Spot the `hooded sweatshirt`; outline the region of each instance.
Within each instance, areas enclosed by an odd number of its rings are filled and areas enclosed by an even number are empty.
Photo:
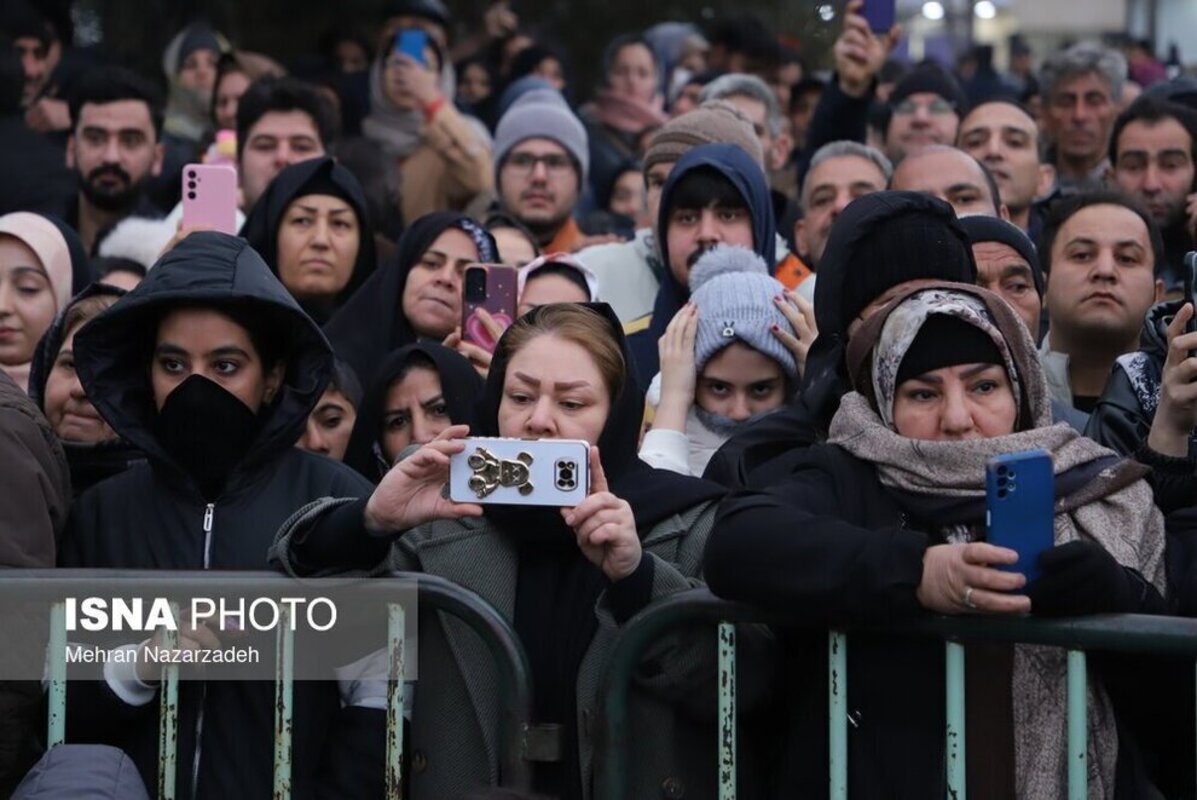
[[[295,200],[308,195],[324,195],[336,197],[349,204],[357,218],[359,244],[353,270],[346,286],[332,299],[297,299],[301,307],[319,324],[327,322],[337,308],[359,288],[374,270],[376,261],[375,244],[367,211],[367,202],[362,188],[351,172],[329,156],[300,162],[284,168],[270,184],[250,213],[240,233],[262,257],[274,275],[279,278],[278,249],[278,235],[284,215]]]
[[[110,441],[94,442],[77,442],[60,440],[70,466],[72,490],[76,496],[91,486],[126,469],[133,464],[144,460],[144,454],[128,443],[118,438]],[[126,292],[122,289],[102,283],[93,283],[73,298],[54,321],[40,341],[32,363],[28,389],[30,397],[44,414],[46,386],[66,336],[65,323],[67,313],[80,301],[97,296],[122,297]]]
[[[676,313],[689,298],[689,289],[676,279],[670,267],[667,232],[674,191],[681,180],[690,172],[697,169],[713,169],[733,184],[748,207],[751,217],[753,237],[753,249],[768,264],[776,264],[775,223],[766,179],[760,167],[743,149],[731,144],[710,144],[693,148],[678,160],[662,190],[657,228],[661,233],[659,243],[664,271],[647,329],[632,332],[627,339],[635,361],[635,373],[641,389],[647,389],[659,368],[658,342]]]
[[[141,284],[75,335],[76,367],[86,393],[117,434],[146,454],[148,460],[88,489],[76,501],[60,559],[60,566],[114,569],[264,569],[273,532],[297,509],[323,495],[364,496],[371,485],[346,466],[294,447],[332,372],[332,358],[327,342],[254,251],[241,239],[213,232],[195,233],[161,259]],[[166,445],[155,427],[156,405],[147,377],[157,323],[167,311],[184,306],[248,310],[279,338],[286,370],[279,392],[259,413],[255,432],[215,496],[205,496],[192,472],[184,466],[188,455]],[[272,783],[273,686],[269,683],[189,682],[180,686],[178,798],[269,797]],[[76,741],[103,741],[120,746],[133,757],[147,782],[153,785],[157,773],[158,721],[149,696],[119,698],[111,684],[71,684],[71,738]],[[308,796],[329,716],[337,706],[335,684],[296,685],[294,781],[296,796]]]
[[[478,251],[478,262],[494,263],[499,261],[497,247],[491,234],[467,216],[453,212],[438,212],[419,218],[400,238],[395,256],[386,266],[374,272],[323,328],[338,357],[348,362],[358,376],[373,376],[386,354],[420,338],[403,313],[402,302],[408,276],[412,269],[443,232],[451,228],[463,231],[472,239]]]

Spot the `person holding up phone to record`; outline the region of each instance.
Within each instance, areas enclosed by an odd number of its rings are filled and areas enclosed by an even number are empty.
[[[456,424],[390,470],[370,498],[329,502],[281,528],[272,553],[291,573],[310,575],[351,568],[374,567],[433,573],[479,593],[513,624],[528,653],[532,671],[536,723],[558,725],[561,759],[539,769],[535,790],[558,797],[591,797],[593,742],[577,722],[597,712],[599,677],[621,625],[652,600],[702,584],[699,563],[722,490],[718,485],[649,467],[635,455],[644,402],[629,369],[630,356],[616,316],[606,305],[554,304],[536,308],[507,328],[498,345],[473,429]],[[491,683],[478,671],[485,658],[480,642],[448,650],[446,636],[457,636],[432,614],[421,619],[419,666],[444,665],[434,694],[415,692],[410,745],[425,755],[427,768],[411,775],[413,797],[451,797],[499,769],[481,743],[496,722]],[[670,734],[654,734],[652,754],[637,772],[631,797],[656,796],[662,781],[674,777],[691,786],[715,786],[715,767],[693,722],[676,723],[670,703],[648,688],[637,688],[632,706],[636,730],[687,730],[686,739],[703,743],[695,753]],[[510,503],[522,464],[535,476],[545,445],[566,449],[565,439],[583,443],[590,464],[556,476],[567,481],[589,473],[588,495],[573,507]],[[694,677],[713,667],[713,638],[704,630],[672,638],[654,651],[655,685],[670,686],[670,696],[684,697]],[[467,449],[466,434],[536,441],[468,440],[501,462],[490,475],[498,489],[457,504],[442,490],[451,477],[451,462]],[[554,503],[559,488],[534,479],[520,503]],[[743,630],[740,648],[762,647],[764,632]]]
[[[480,193],[494,186],[489,136],[481,122],[458,111],[440,84],[447,56],[435,40],[419,28],[403,28],[379,52],[370,76],[372,113],[363,121],[363,134],[379,146],[388,187],[399,206],[406,225],[433,211],[462,210]]]
[[[856,391],[845,395],[830,427],[829,441],[793,455],[760,491],[744,493],[725,503],[706,552],[706,575],[713,590],[726,598],[804,612],[814,621],[882,622],[924,614],[1073,615],[1100,613],[1164,613],[1164,529],[1141,466],[1081,436],[1065,423],[1052,425],[1046,382],[1032,338],[1014,310],[995,294],[971,285],[920,281],[909,283],[852,335],[844,365]],[[1065,652],[1020,646],[968,649],[969,711],[979,716],[967,724],[968,753],[986,752],[984,776],[970,767],[969,785],[999,797],[1057,797],[1065,795],[1064,705]],[[917,643],[860,634],[852,637],[847,703],[869,728],[877,758],[850,760],[851,781],[861,795],[934,797],[943,782],[943,650],[940,642]],[[1111,702],[1095,671],[1089,698],[1091,789],[1099,783],[1111,798],[1121,739],[1114,731]],[[1025,537],[1002,536],[1018,550],[987,541],[986,511],[993,511],[991,530],[1007,535],[1020,496],[1025,510],[1046,515],[1055,540],[1034,559]],[[826,682],[812,682],[801,690],[812,703],[825,702]],[[991,472],[1002,507],[987,503],[987,469]],[[1050,467],[1037,481],[1030,461],[1046,456]],[[819,731],[798,730],[793,741],[809,742]],[[1025,574],[1035,566],[1041,575],[1029,584]],[[1035,504],[1054,493],[1056,504]],[[852,687],[895,687],[870,692]],[[816,775],[826,775],[825,756]],[[810,757],[794,758],[816,768]]]

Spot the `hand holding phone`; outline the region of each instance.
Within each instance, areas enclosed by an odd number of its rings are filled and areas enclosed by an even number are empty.
[[[185,166],[182,172],[182,227],[208,229],[232,235],[237,233],[236,217],[238,188],[236,170],[228,165],[192,163]]]
[[[1030,585],[1040,575],[1039,556],[1054,545],[1054,515],[1055,493],[1051,455],[1043,450],[1030,450],[993,457],[986,465],[987,541],[991,544],[1012,549],[1018,553],[1018,563],[996,568],[1022,573]]]

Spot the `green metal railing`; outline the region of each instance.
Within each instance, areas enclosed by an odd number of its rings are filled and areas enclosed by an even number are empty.
[[[510,624],[488,603],[473,592],[444,579],[419,573],[394,573],[389,577],[410,580],[415,585],[420,609],[447,613],[467,624],[485,643],[497,668],[499,693],[500,786],[527,791],[531,786],[530,762],[525,756],[527,734],[531,723],[530,671],[524,650]],[[69,579],[138,580],[147,590],[156,585],[170,591],[200,590],[216,581],[253,581],[267,592],[270,586],[294,585],[293,579],[271,572],[79,570],[8,570],[1,588],[6,596],[21,597],[22,586],[31,587],[36,582]],[[385,787],[388,800],[401,798],[406,617],[402,604],[386,602],[389,661]],[[285,616],[278,625],[274,713],[274,799],[283,800],[291,796],[291,763],[293,724],[294,633]],[[179,664],[165,665],[160,686],[158,798],[172,800],[177,794]],[[48,677],[48,747],[65,742],[67,704],[66,619],[64,604],[56,602],[51,613]],[[174,647],[177,633],[167,632],[166,647]],[[362,584],[361,591],[370,591],[368,581]]]
[[[852,632],[944,639],[946,664],[946,778],[950,797],[965,800],[965,740],[964,641],[983,641],[1057,646],[1067,649],[1068,743],[1068,798],[1076,800],[1087,798],[1087,717],[1086,650],[1197,656],[1197,619],[1136,615],[1097,615],[1086,617],[1058,619],[965,616],[959,617],[928,616],[881,626],[849,626]],[[626,800],[630,795],[630,747],[633,737],[628,718],[629,696],[634,674],[646,648],[676,627],[701,621],[717,625],[719,734],[716,746],[720,800],[733,800],[736,796],[735,623],[758,623],[792,627],[801,624],[793,617],[719,599],[703,588],[681,592],[653,603],[624,626],[604,676],[598,762],[605,792],[598,800]],[[829,787],[832,800],[848,798],[848,752],[847,657],[849,637],[841,630],[828,632]]]

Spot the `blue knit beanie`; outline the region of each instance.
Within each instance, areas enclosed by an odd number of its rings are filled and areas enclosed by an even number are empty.
[[[791,386],[796,384],[799,378],[796,360],[770,329],[776,325],[787,331],[791,330],[790,323],[773,302],[773,298],[785,292],[785,287],[771,275],[765,261],[750,249],[742,246],[718,245],[699,258],[690,274],[691,301],[699,308],[695,345],[695,368],[700,373],[708,361],[725,347],[738,340],[777,361]]]

